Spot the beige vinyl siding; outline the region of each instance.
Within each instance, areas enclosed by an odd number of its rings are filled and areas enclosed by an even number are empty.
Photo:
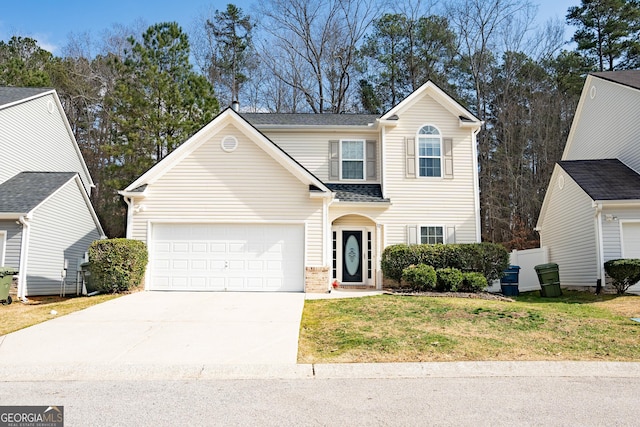
[[[372,140],[376,141],[376,171],[375,178],[370,179],[371,182],[379,182],[381,168],[380,161],[380,144],[379,137],[377,132],[364,132],[308,131],[304,132],[263,130],[263,133],[289,154],[319,179],[324,182],[332,182],[329,178],[329,140]]]
[[[80,174],[86,192],[89,193],[91,181],[80,159],[76,143],[69,134],[65,121],[64,112],[59,111],[53,95],[49,94],[17,105],[0,110],[0,147],[3,154],[0,158],[0,184],[18,173],[24,171],[76,172]],[[53,112],[48,111],[52,108]]]
[[[132,238],[147,241],[148,222],[234,223],[239,222],[255,222],[306,223],[306,241],[307,265],[322,265],[322,199],[310,199],[309,187],[294,176],[234,126],[227,126],[213,131],[205,142],[149,186],[146,190],[146,198],[137,202],[143,204],[145,209],[133,214]],[[220,141],[229,134],[238,140],[237,150],[228,153],[221,150]]]
[[[597,266],[598,260],[597,237],[595,221],[595,209],[592,205],[592,199],[557,165],[550,184],[548,205],[540,234],[541,240],[541,247],[547,246],[549,250],[549,262],[559,264],[560,278],[563,285],[574,286],[595,286],[597,278]],[[564,176],[564,184],[561,190],[558,185],[559,176]]]
[[[0,220],[0,230],[6,231],[5,253],[4,266],[11,267],[15,269],[19,268],[21,244],[22,238],[22,224],[16,224],[16,220]]]
[[[378,218],[385,225],[386,235],[386,244],[407,243],[407,225],[440,225],[446,227],[455,227],[456,243],[475,242],[477,238],[475,192],[477,176],[474,172],[474,138],[470,129],[459,128],[459,118],[428,95],[423,97],[404,111],[398,112],[399,119],[397,126],[386,130],[384,161],[385,196],[391,199],[392,205]],[[406,176],[406,157],[405,138],[415,138],[418,131],[423,125],[432,125],[438,128],[443,138],[452,138],[453,179],[421,177],[415,178]]]
[[[576,117],[579,119],[575,124],[570,134],[563,160],[577,160],[617,158],[636,171],[640,171],[640,144],[638,144],[638,123],[640,123],[640,90],[603,80],[589,75]],[[595,97],[591,98],[591,87],[595,87]]]
[[[33,211],[33,217],[30,221],[29,243],[27,261],[27,286],[25,290],[26,295],[59,295],[61,283],[61,272],[64,266],[64,259],[68,260],[68,267],[66,281],[66,294],[76,294],[76,281],[79,261],[84,255],[91,243],[101,237],[90,211],[81,192],[83,189],[78,185],[76,180],[72,179],[42,204]]]

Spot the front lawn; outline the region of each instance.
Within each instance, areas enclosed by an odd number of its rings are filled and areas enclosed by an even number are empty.
[[[522,294],[515,302],[476,299],[393,295],[345,299],[306,300],[301,324],[298,363],[463,361],[494,360],[573,360],[640,361],[640,323],[632,321],[630,317],[640,317],[640,297],[632,296],[597,295],[564,290],[564,296],[557,298],[540,298],[538,292]]]
[[[9,305],[0,305],[0,336],[12,332],[76,311],[113,299],[120,295],[106,294],[89,297],[61,297],[53,296],[29,297],[29,302],[25,304],[19,301],[15,301]],[[57,314],[52,314],[53,310]]]

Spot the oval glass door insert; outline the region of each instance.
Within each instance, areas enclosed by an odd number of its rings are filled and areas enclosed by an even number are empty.
[[[358,271],[359,266],[360,262],[360,249],[358,243],[358,241],[355,236],[351,235],[347,240],[345,247],[346,256],[345,259],[345,264],[349,275],[355,275]]]

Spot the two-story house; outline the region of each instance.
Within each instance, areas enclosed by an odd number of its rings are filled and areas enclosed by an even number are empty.
[[[558,264],[561,283],[566,286],[596,286],[598,280],[605,284],[604,261],[620,258],[640,258],[640,70],[591,73],[587,76],[561,161],[555,166],[537,224],[542,245],[549,248],[549,260]]]
[[[380,288],[383,280],[380,265],[381,254],[386,246],[399,243],[460,243],[480,241],[480,232],[476,137],[482,122],[430,81],[383,115],[238,113],[233,107],[225,110],[182,145],[121,192],[128,205],[127,237],[146,241],[151,253],[145,288],[152,290],[304,291],[325,293],[335,280],[341,287]]]
[[[68,294],[80,292],[77,279],[79,266],[91,242],[105,236],[89,199],[91,189],[94,185],[56,92],[52,89],[0,87],[0,267],[7,267],[18,271],[18,296]]]

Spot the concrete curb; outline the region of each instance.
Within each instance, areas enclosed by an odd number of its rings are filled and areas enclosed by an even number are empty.
[[[44,366],[0,367],[0,382],[79,381],[127,381],[261,379],[391,379],[414,378],[472,378],[495,377],[564,377],[615,378],[640,378],[640,363],[636,362],[430,362],[424,363],[319,364],[225,365],[221,364],[213,365],[138,365],[96,365],[86,364],[75,366],[64,365]]]

